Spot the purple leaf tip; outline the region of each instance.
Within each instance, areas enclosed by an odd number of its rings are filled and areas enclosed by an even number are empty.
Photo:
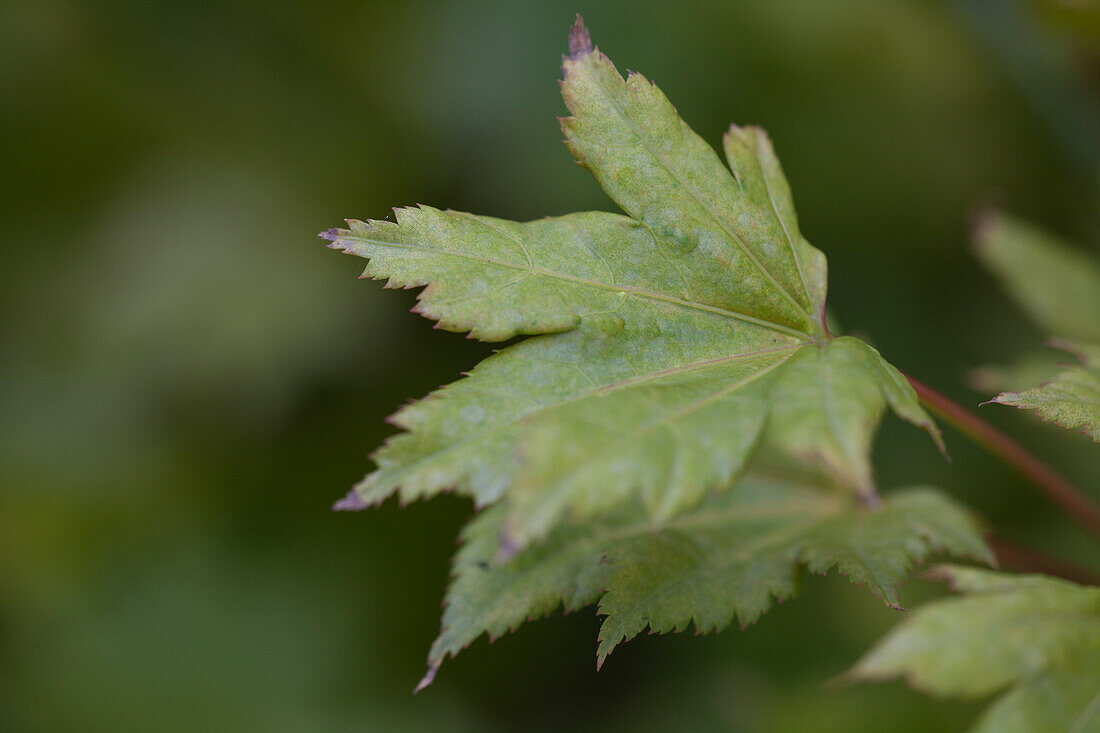
[[[436,665],[428,668],[428,669],[423,678],[419,682],[414,689],[412,693],[416,694],[432,684],[440,666]]]
[[[329,241],[336,241],[339,237],[339,232],[337,228],[330,228],[325,231],[318,234],[318,236]]]
[[[589,32],[585,25],[581,15],[577,14],[575,22],[570,30],[569,37],[569,53],[572,58],[576,58],[582,55],[592,52],[593,48]]]
[[[354,489],[343,498],[334,503],[332,507],[333,511],[359,511],[368,508],[369,504],[364,501]]]

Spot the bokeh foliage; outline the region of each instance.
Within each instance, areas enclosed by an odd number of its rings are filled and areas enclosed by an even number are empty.
[[[988,396],[965,387],[968,369],[1022,352],[1042,338],[968,254],[968,216],[988,202],[1097,250],[1096,45],[1032,3],[848,0],[701,2],[314,2],[9,2],[0,4],[0,265],[0,728],[16,730],[411,730],[681,727],[722,730],[952,729],[965,725],[977,708],[923,699],[899,686],[823,690],[821,682],[847,667],[898,615],[836,578],[810,579],[800,602],[785,604],[748,631],[631,643],[595,674],[591,650],[598,622],[589,611],[533,624],[493,645],[476,644],[427,694],[410,696],[436,625],[454,534],[471,509],[458,499],[348,516],[327,509],[366,469],[365,453],[388,434],[381,417],[476,364],[489,350],[404,312],[414,301],[356,280],[359,264],[326,251],[312,235],[342,217],[384,217],[390,205],[417,202],[517,219],[607,206],[601,193],[561,143],[558,62],[576,10],[622,66],[646,70],[713,145],[730,121],[768,128],[798,199],[801,229],[830,257],[830,305],[847,330],[868,336],[890,361],[971,406]],[[882,484],[936,483],[985,513],[1002,532],[1073,560],[1086,542],[1012,474],[949,433],[952,467],[896,423],[887,423],[875,454]],[[982,412],[1082,483],[1100,468],[1087,440],[1070,440],[1014,411]],[[910,608],[940,589],[914,581],[902,597]]]

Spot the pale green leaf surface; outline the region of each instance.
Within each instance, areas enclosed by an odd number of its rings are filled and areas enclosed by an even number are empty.
[[[1034,388],[1016,392],[1008,392],[997,395],[992,401],[999,403],[1033,411],[1043,420],[1050,421],[1069,429],[1079,429],[1095,441],[1100,442],[1100,346],[1083,343],[1059,342],[1069,351],[1077,354],[1081,360],[1080,366],[1065,367],[1052,379]]]
[[[710,146],[688,127],[662,92],[641,74],[632,73],[625,81],[608,58],[597,51],[572,55],[563,62],[563,98],[572,116],[561,120],[567,143],[577,160],[592,171],[608,194],[629,215],[650,227],[658,238],[686,252],[698,252],[709,282],[715,277],[734,278],[738,287],[724,294],[738,304],[737,310],[758,312],[769,321],[812,333],[818,332],[822,302],[813,302],[814,295],[823,296],[824,257],[800,238],[788,191],[770,146],[759,143],[751,132],[752,141],[735,147],[739,154],[730,160],[743,182],[731,175]]]
[[[701,505],[657,528],[637,503],[627,504],[597,520],[560,525],[543,541],[502,562],[497,561],[498,538],[505,520],[503,504],[485,510],[463,533],[464,543],[456,557],[440,634],[430,651],[428,681],[445,658],[456,654],[483,633],[496,637],[561,606],[570,611],[600,600],[600,612],[608,616],[600,633],[600,663],[616,644],[651,626],[654,631],[682,630],[693,622],[699,632],[719,630],[736,618],[744,625],[753,622],[777,599],[789,598],[796,592],[801,567],[820,573],[834,566],[854,582],[864,583],[888,604],[898,605],[898,585],[912,566],[936,551],[990,562],[990,556],[970,515],[948,498],[930,489],[909,489],[893,493],[875,510],[864,509],[852,498],[806,482],[750,473],[725,494],[708,496]]]
[[[511,508],[506,525],[506,538],[520,545],[544,535],[563,515],[580,517],[606,510],[639,492],[651,516],[661,522],[698,503],[709,488],[727,486],[742,471],[759,438],[788,453],[824,465],[848,484],[871,491],[871,475],[866,460],[874,430],[886,402],[884,391],[893,385],[881,372],[879,355],[857,339],[842,337],[829,343],[729,360],[664,375],[627,389],[607,390],[557,409],[552,420],[531,421],[531,433],[521,442],[522,464],[508,498]]]
[[[949,565],[938,569],[963,596],[936,601],[917,610],[865,656],[849,674],[856,679],[884,679],[903,676],[916,688],[938,695],[983,697],[1009,688],[982,716],[975,730],[988,732],[1027,731],[1100,731],[1100,588],[1086,587],[1044,576],[1016,576]]]
[[[986,216],[976,234],[976,248],[979,258],[1002,282],[1014,299],[1037,324],[1050,334],[1064,338],[1100,342],[1100,261],[1037,228],[1002,214],[996,213]]]
[[[391,439],[373,456],[378,468],[357,486],[346,507],[377,503],[397,491],[404,502],[451,490],[472,496],[480,507],[504,499],[504,543],[511,552],[545,536],[558,522],[605,513],[636,496],[654,520],[667,521],[737,479],[761,444],[824,465],[839,483],[870,496],[874,491],[869,456],[872,437],[885,406],[940,438],[910,386],[876,351],[852,338],[833,339],[822,326],[826,285],[825,257],[801,237],[787,183],[766,135],[756,128],[732,128],[724,140],[730,168],[683,122],[658,88],[637,74],[624,79],[605,56],[578,42],[564,65],[563,96],[572,115],[561,122],[569,147],[629,216],[594,212],[520,223],[423,207],[396,210],[396,222],[355,222],[326,234],[334,247],[369,259],[365,275],[398,287],[423,286],[416,309],[446,328],[491,341],[526,334],[536,336],[506,348],[474,369],[469,376],[400,411],[392,420],[406,432]]]

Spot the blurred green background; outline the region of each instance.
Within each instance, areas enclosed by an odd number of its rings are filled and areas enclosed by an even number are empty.
[[[408,313],[414,297],[355,279],[363,263],[326,250],[314,234],[347,218],[384,217],[391,206],[418,202],[518,219],[612,206],[561,143],[558,64],[575,11],[583,12],[598,44],[623,68],[640,70],[659,83],[693,127],[715,145],[731,120],[768,127],[795,191],[803,232],[830,257],[831,305],[846,330],[868,336],[892,362],[970,406],[987,397],[966,387],[969,369],[1024,353],[1042,338],[967,252],[969,217],[993,203],[1098,251],[1100,11],[1090,2],[816,0],[468,2],[3,0],[0,4],[0,666],[0,731],[736,730],[757,731],[959,730],[979,706],[924,698],[899,685],[825,687],[899,616],[839,577],[808,579],[802,599],[782,605],[745,632],[639,638],[594,672],[596,617],[591,610],[532,623],[490,646],[483,640],[442,669],[435,686],[411,696],[437,625],[455,533],[472,508],[457,497],[348,515],[328,509],[370,467],[366,454],[390,432],[383,416],[475,365],[490,350]],[[913,430],[888,421],[875,453],[883,486],[932,482],[977,508],[1004,534],[1083,565],[1096,556],[1080,533],[1009,471],[950,432],[951,467]],[[980,411],[1100,497],[1098,452],[1084,440],[995,405]],[[941,591],[916,579],[904,589],[909,606]]]

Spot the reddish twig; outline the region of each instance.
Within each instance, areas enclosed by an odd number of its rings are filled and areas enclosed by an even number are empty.
[[[1089,531],[1100,537],[1100,510],[1091,499],[1047,464],[1035,456],[1013,439],[940,393],[915,379],[907,376],[923,405],[932,412],[1016,470],[1059,506],[1073,519]]]
[[[985,538],[999,565],[1003,569],[1017,572],[1038,573],[1060,578],[1084,585],[1100,586],[1100,577],[1089,570],[1080,568],[1026,546],[1018,544],[988,533]]]

